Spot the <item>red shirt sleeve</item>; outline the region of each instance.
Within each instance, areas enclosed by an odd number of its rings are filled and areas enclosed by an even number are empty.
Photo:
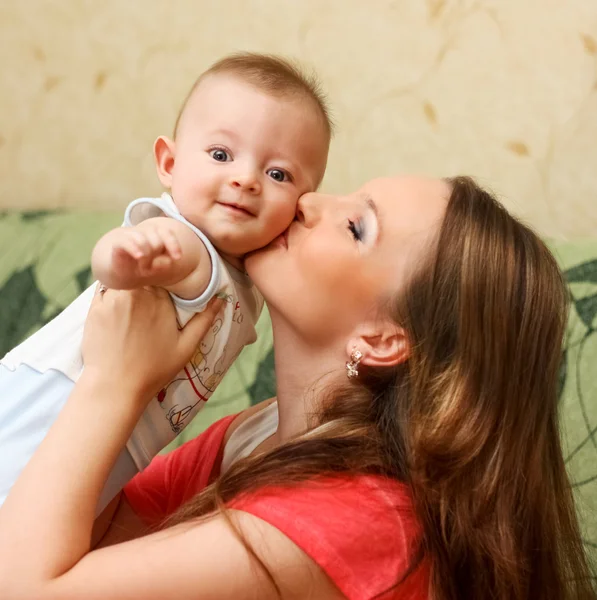
[[[377,599],[382,600],[428,600],[429,570],[426,560],[401,584],[395,587],[410,567],[421,532],[413,511],[407,486],[387,478],[363,475],[347,477],[323,478],[301,483],[294,487],[270,487],[244,494],[229,503],[230,508],[247,512],[269,523],[283,533],[317,563],[349,600]],[[207,486],[219,474],[223,438],[235,414],[217,422],[199,436],[167,455],[157,457],[125,487],[124,492],[134,511],[149,525],[159,523]]]
[[[357,600],[376,598],[408,600],[428,599],[429,573],[428,566],[425,561],[399,586],[395,587],[408,570],[414,558],[421,532],[413,512],[407,487],[391,479],[363,475],[349,478],[321,479],[290,488],[269,488],[246,494],[231,502],[229,507],[247,512],[271,524],[287,536],[319,565],[347,598]]]
[[[202,490],[218,475],[221,462],[222,445],[227,429],[237,415],[230,415],[216,422],[200,435],[167,454],[156,456],[145,470],[138,474],[125,486],[124,491],[127,500],[136,514],[148,525],[159,523]]]

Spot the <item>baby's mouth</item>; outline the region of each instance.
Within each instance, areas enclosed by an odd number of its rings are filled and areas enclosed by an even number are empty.
[[[218,204],[224,207],[235,214],[248,216],[253,217],[257,216],[254,212],[247,207],[238,203],[234,202],[217,201],[217,205]]]

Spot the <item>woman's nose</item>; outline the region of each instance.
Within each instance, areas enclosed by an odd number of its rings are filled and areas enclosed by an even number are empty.
[[[300,197],[297,204],[296,219],[306,227],[312,227],[321,219],[323,210],[326,204],[330,201],[332,197],[321,193],[306,193]]]

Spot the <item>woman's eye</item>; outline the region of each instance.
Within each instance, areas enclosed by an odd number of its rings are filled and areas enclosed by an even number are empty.
[[[364,236],[364,232],[363,227],[361,220],[353,221],[349,219],[348,222],[348,228],[356,242],[357,241],[362,241]]]
[[[276,181],[280,182],[284,182],[290,180],[289,174],[285,171],[278,168],[268,169],[267,173],[270,177]]]
[[[230,156],[229,155],[226,151],[222,149],[216,148],[217,149],[212,149],[209,153],[211,157],[215,160],[219,162],[226,162],[230,160]]]

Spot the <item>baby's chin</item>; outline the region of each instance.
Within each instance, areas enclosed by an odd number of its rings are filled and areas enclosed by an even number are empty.
[[[216,249],[222,258],[230,264],[237,268],[237,269],[244,270],[244,262],[246,253],[240,252],[238,250],[235,246],[227,245],[219,245],[212,241]]]
[[[203,228],[199,227],[214,246],[219,253],[236,260],[242,260],[246,254],[254,249],[255,245],[249,243],[242,231],[232,231],[228,230],[224,231],[219,230],[211,231],[207,228]]]
[[[253,249],[240,244],[236,244],[228,242],[220,243],[216,240],[211,239],[212,242],[218,252],[227,259],[231,261],[244,261],[245,258]]]
[[[283,247],[278,243],[279,239],[279,236],[265,246],[248,252],[244,257],[244,268],[251,278],[253,277],[252,272],[260,273],[262,264],[266,265],[269,264],[270,256],[274,257],[274,261]]]
[[[253,253],[258,252],[269,246],[274,240],[269,239],[265,240],[247,240],[245,236],[241,234],[237,236],[233,236],[228,234],[222,235],[211,235],[206,234],[219,253],[236,260],[243,260],[249,255]]]

